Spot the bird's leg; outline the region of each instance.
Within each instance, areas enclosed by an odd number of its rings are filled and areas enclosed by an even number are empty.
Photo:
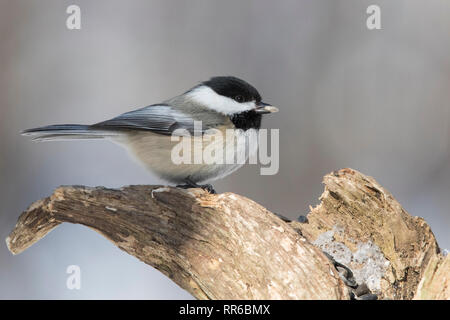
[[[188,179],[185,179],[186,184],[184,185],[177,185],[177,187],[186,189],[191,188],[199,188],[203,189],[207,191],[211,194],[216,194],[216,192],[211,184],[200,185],[191,180],[192,179],[186,178]]]

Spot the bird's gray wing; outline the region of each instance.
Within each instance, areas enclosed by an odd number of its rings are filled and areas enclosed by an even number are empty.
[[[109,120],[95,124],[90,127],[93,129],[116,130],[133,130],[150,131],[161,134],[170,135],[177,129],[187,129],[192,135],[194,132],[194,118],[171,106],[167,104],[159,104],[145,107],[140,109],[125,113]],[[208,129],[202,126],[201,131]]]

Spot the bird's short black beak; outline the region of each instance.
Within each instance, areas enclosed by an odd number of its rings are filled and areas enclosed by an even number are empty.
[[[254,110],[257,114],[263,114],[274,113],[279,111],[279,109],[269,104],[262,102],[260,102]]]

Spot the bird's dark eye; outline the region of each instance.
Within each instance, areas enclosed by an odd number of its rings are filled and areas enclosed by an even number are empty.
[[[238,94],[235,98],[235,101],[239,102],[243,102],[244,98],[243,100],[243,96],[239,95]]]

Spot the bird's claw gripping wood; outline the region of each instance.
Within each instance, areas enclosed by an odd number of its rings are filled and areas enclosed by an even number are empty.
[[[199,188],[204,190],[211,194],[216,194],[216,192],[212,185],[211,184],[207,184],[201,185],[194,182],[188,179],[186,179],[186,184],[182,185],[178,185],[175,187],[184,189],[195,188]]]

